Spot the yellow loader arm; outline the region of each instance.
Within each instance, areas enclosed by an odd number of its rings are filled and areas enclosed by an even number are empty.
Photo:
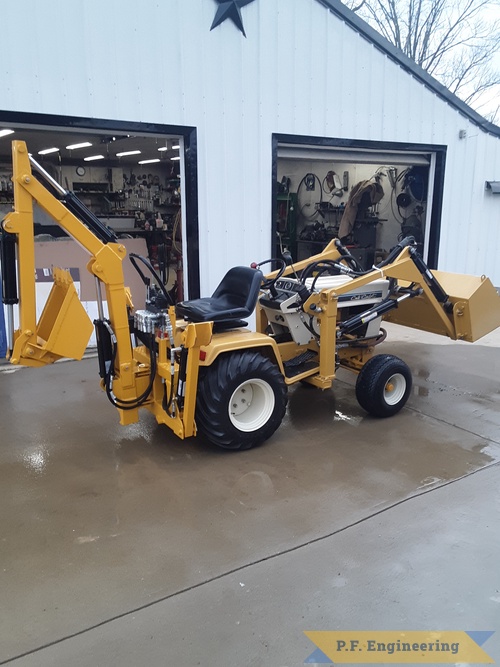
[[[324,291],[320,300],[327,304],[379,278],[393,279],[397,289],[419,292],[410,299],[400,298],[393,308],[381,314],[384,320],[424,331],[446,336],[452,339],[474,342],[500,326],[500,296],[489,278],[447,272],[429,269],[409,242],[405,240],[394,249],[386,260],[374,269],[340,287]],[[327,260],[341,262],[345,249],[338,240],[334,238],[321,253],[296,263],[285,270],[283,276],[291,276],[293,271],[300,272],[312,263]],[[276,276],[277,272],[272,272],[266,278]]]

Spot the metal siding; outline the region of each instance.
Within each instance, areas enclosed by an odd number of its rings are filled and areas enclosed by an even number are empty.
[[[195,126],[198,132],[199,202],[202,293],[213,289],[228,266],[268,257],[271,240],[272,132],[356,139],[439,144],[448,146],[439,268],[489,274],[500,285],[500,271],[496,257],[500,242],[500,198],[484,192],[484,180],[500,178],[500,140],[487,135],[315,0],[256,0],[242,9],[246,40],[229,20],[210,32],[217,5],[213,0],[144,0],[140,4],[125,0],[26,1],[22,4],[6,3],[3,8],[4,66],[0,74],[3,109],[9,110]],[[468,138],[459,141],[458,130],[467,129]]]

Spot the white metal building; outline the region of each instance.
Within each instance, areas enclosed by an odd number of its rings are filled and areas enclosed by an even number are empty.
[[[485,188],[485,182],[500,181],[500,129],[484,120],[411,62],[337,0],[171,0],[164,1],[94,0],[27,0],[23,3],[4,3],[0,126],[16,132],[0,139],[0,159],[5,162],[11,137],[35,141],[36,132],[71,132],[72,136],[89,134],[155,137],[157,151],[158,137],[179,141],[185,283],[191,297],[211,292],[228,266],[262,260],[284,245],[292,245],[296,255],[335,232],[335,223],[355,184],[380,173],[386,200],[368,211],[378,235],[370,242],[375,252],[388,250],[402,226],[408,219],[422,231],[422,249],[431,265],[451,271],[487,274],[499,286],[500,196]],[[74,151],[67,164],[77,169],[78,157]],[[409,175],[417,173],[421,183],[413,188]],[[290,231],[290,204],[295,217]]]

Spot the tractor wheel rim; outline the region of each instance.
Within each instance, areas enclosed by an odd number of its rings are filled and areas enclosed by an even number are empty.
[[[401,373],[396,373],[389,377],[384,388],[384,399],[387,404],[392,406],[398,404],[404,396],[406,390],[407,384],[406,378]]]
[[[265,425],[272,415],[275,405],[275,398],[274,393],[270,385],[266,382],[260,379],[253,379],[244,382],[237,387],[231,397],[228,410],[231,423],[239,430],[243,432],[253,432]]]

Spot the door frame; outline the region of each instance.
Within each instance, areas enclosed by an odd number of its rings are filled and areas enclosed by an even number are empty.
[[[273,133],[272,138],[272,218],[272,244],[276,238],[277,230],[276,212],[278,188],[277,180],[278,172],[278,148],[280,144],[290,144],[301,146],[341,148],[346,149],[350,148],[405,153],[429,153],[431,157],[431,164],[434,168],[430,172],[433,176],[429,234],[426,234],[427,263],[430,268],[436,269],[438,265],[444,182],[447,146],[441,145],[349,139],[287,134]]]
[[[126,121],[35,113],[3,111],[3,109],[0,113],[0,123],[20,127],[27,126],[31,129],[72,130],[90,130],[130,134],[134,133],[164,135],[177,135],[183,137],[184,155],[184,182],[182,186],[185,193],[185,210],[184,215],[186,230],[186,238],[183,243],[186,250],[186,256],[185,260],[187,272],[187,298],[193,299],[200,296],[199,220],[198,205],[197,131],[195,127]]]

